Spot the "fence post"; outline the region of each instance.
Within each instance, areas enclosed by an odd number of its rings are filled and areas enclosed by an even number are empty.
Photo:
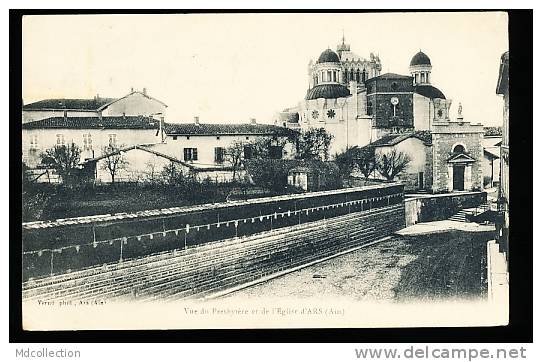
[[[50,265],[50,276],[53,276],[53,264],[54,254],[54,250],[51,250]]]

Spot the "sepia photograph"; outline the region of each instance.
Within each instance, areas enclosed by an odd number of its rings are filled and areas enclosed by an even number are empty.
[[[22,207],[21,242],[22,329],[30,331],[97,330],[434,327],[505,326],[509,323],[509,224],[509,52],[508,13],[500,11],[398,12],[332,13],[37,14],[22,17],[22,94],[21,105]]]

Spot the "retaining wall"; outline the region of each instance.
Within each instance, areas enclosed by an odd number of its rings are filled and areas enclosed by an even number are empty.
[[[258,279],[264,276],[307,263],[387,236],[400,229],[405,227],[405,208],[403,203],[355,212],[340,216],[296,225],[247,236],[218,241],[194,247],[66,274],[26,282],[23,286],[23,300],[36,299],[46,300],[57,299],[94,299],[98,298],[115,299],[133,298],[138,300],[159,299],[163,300],[199,297],[244,283]]]
[[[409,197],[405,197],[405,209],[406,227],[420,222],[427,222],[447,219],[462,209],[465,208],[475,207],[487,201],[487,192],[470,192],[468,193],[455,193],[435,195],[424,195]]]

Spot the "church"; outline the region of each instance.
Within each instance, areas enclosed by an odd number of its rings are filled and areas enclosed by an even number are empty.
[[[354,146],[381,145],[383,139],[389,140],[393,138],[412,141],[412,137],[404,136],[425,133],[430,137],[417,137],[425,146],[429,146],[427,152],[411,152],[416,164],[421,166],[411,173],[407,172],[402,176],[409,189],[442,192],[480,190],[483,186],[481,161],[483,157],[481,141],[483,134],[483,125],[473,125],[463,120],[460,109],[456,120],[451,120],[449,114],[452,102],[431,81],[432,64],[429,56],[420,50],[411,59],[409,66],[410,75],[390,73],[381,74],[382,65],[379,56],[371,53],[368,60],[351,51],[343,36],[342,41],[335,50],[325,49],[315,62],[310,61],[308,71],[309,87],[305,96],[297,105],[276,114],[273,119],[276,125],[300,130],[323,128],[333,136],[329,154],[333,155]],[[401,138],[394,137],[402,134]]]

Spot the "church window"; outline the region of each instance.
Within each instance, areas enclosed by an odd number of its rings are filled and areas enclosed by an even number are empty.
[[[328,110],[327,114],[328,118],[332,119],[333,118],[334,118],[336,113],[335,112],[333,109],[329,109],[331,110]]]
[[[363,69],[362,74],[362,81],[365,82],[367,78],[367,73],[365,69]]]
[[[437,114],[440,119],[443,115],[443,111],[442,110],[438,110],[437,113]]]
[[[336,79],[336,73],[334,70],[332,73],[333,77],[332,81],[334,82],[338,81]]]
[[[419,82],[418,77],[419,79],[419,75],[417,72],[415,75],[415,83],[418,83]]]
[[[328,82],[332,81],[332,73],[331,71],[327,71],[327,80]]]
[[[465,151],[465,150],[464,146],[459,144],[460,145],[456,145],[453,150],[454,153],[464,153]]]
[[[357,69],[356,74],[356,81],[359,82],[360,82],[360,73],[359,69]]]
[[[350,80],[353,81],[354,79],[354,72],[352,68],[350,71]]]

